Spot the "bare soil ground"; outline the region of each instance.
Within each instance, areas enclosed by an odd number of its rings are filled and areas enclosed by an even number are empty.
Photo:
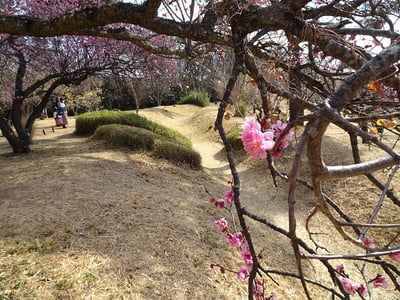
[[[161,160],[157,160],[143,153],[113,150],[87,138],[74,135],[74,119],[70,118],[69,128],[53,128],[53,119],[38,120],[31,154],[14,156],[4,139],[0,139],[0,299],[246,299],[246,285],[238,281],[233,273],[222,274],[216,269],[211,269],[209,264],[217,262],[236,271],[240,265],[240,254],[228,246],[213,224],[214,219],[230,216],[227,211],[216,210],[210,203],[205,189],[220,198],[228,188],[227,182],[231,177],[221,142],[213,128],[217,107],[213,105],[205,108],[185,105],[173,107],[157,107],[140,111],[141,115],[179,131],[191,139],[195,149],[201,153],[204,169],[196,171]],[[242,199],[244,206],[287,229],[287,206],[285,182],[279,180],[279,187],[273,187],[264,162],[251,159],[237,152],[238,165],[242,183]],[[260,225],[250,222],[267,265],[272,269],[279,268],[295,272],[294,261],[289,241],[269,229],[260,230]],[[370,198],[376,202],[376,196],[367,181],[351,180],[332,182],[326,187],[340,203],[358,207],[353,209],[355,217],[366,215],[372,204],[360,202]],[[348,137],[332,126],[326,145],[327,161],[336,163],[349,160],[349,150],[344,141]],[[267,279],[267,290],[278,294],[280,299],[304,299],[298,282],[277,277],[279,286]],[[343,250],[345,244],[338,235],[326,236],[331,232],[324,217],[318,215],[312,220],[313,228],[321,234],[317,237],[333,252]],[[299,226],[303,225],[306,217],[314,204],[312,192],[299,186],[297,210]],[[320,275],[323,270],[318,263],[305,263],[305,270],[312,277]],[[291,148],[278,161],[279,166],[288,171],[289,163],[294,154]],[[391,209],[382,214],[390,221],[400,223],[399,211]],[[386,292],[373,294],[380,299],[398,299],[398,295]],[[226,128],[232,128],[241,123],[239,117],[226,121]],[[365,145],[364,152],[377,155],[376,150]],[[314,292],[313,299],[326,299],[326,295]],[[306,179],[308,172],[305,168],[303,174]],[[355,250],[349,245],[348,252]]]

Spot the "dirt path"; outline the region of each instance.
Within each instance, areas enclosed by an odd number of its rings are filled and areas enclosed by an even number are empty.
[[[202,166],[210,170],[221,172],[226,176],[230,175],[226,157],[223,151],[223,145],[218,135],[214,130],[214,124],[217,113],[218,106],[214,105],[201,109],[198,107],[190,105],[187,105],[177,108],[173,106],[160,107],[142,110],[138,113],[151,120],[173,129],[188,137],[192,142],[194,149],[200,153],[202,157]],[[232,120],[230,126],[234,126],[238,123]]]

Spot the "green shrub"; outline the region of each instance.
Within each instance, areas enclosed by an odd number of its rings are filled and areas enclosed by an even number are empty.
[[[231,145],[234,151],[239,151],[243,149],[243,145],[241,139],[241,134],[242,130],[239,128],[237,128],[227,133],[227,139]]]
[[[201,107],[205,107],[209,105],[210,103],[210,99],[207,93],[205,92],[190,91],[187,95],[183,96],[177,103],[178,104],[191,104],[196,105]]]
[[[91,112],[80,115],[76,118],[76,134],[93,134],[97,128],[102,125],[115,124],[127,125],[146,129],[156,134],[177,142],[191,148],[191,144],[190,140],[181,134],[173,130],[149,120],[135,113],[130,112],[103,110],[101,111]]]
[[[157,157],[166,159],[175,163],[187,165],[194,169],[199,169],[201,165],[201,157],[199,153],[192,149],[169,141],[161,140],[157,140],[154,146],[154,155]]]
[[[97,128],[102,125],[111,124],[121,124],[121,116],[125,112],[113,110],[115,111],[104,110],[99,111],[90,112],[77,116],[76,121],[76,125],[75,134],[93,134]]]
[[[90,112],[77,116],[76,121],[76,134],[93,134],[97,128],[102,125],[113,124],[117,124],[128,125],[143,128],[149,129],[149,121],[145,118],[135,113],[130,112],[126,112],[115,110],[102,110],[100,111]]]
[[[151,121],[134,113],[118,111],[98,111],[82,114],[76,118],[76,133],[83,134],[93,134],[92,138],[103,140],[109,145],[113,147],[124,147],[135,150],[153,151],[157,157],[164,158],[173,162],[188,165],[197,170],[201,164],[201,158],[199,153],[192,149],[192,144],[190,140],[181,134],[173,130]]]
[[[240,117],[244,118],[246,116],[247,112],[247,102],[245,100],[241,99],[235,104],[235,112],[234,116],[236,117]]]
[[[126,147],[130,149],[139,150],[150,151],[154,149],[154,142],[159,136],[145,129],[141,128],[133,127],[128,125],[112,124],[108,125],[103,125],[98,127],[92,137],[92,138],[106,141],[107,144],[113,147]]]
[[[182,145],[191,148],[192,144],[190,140],[186,137],[178,132],[174,130],[161,125],[155,122],[154,122],[147,120],[146,127],[143,127],[148,130],[153,132],[158,135]],[[139,125],[134,125],[137,126]]]
[[[134,127],[138,127],[150,130],[149,125],[150,121],[144,117],[141,116],[136,113],[130,112],[122,112],[120,116],[120,124],[134,126]]]
[[[201,165],[201,158],[200,154],[188,146],[169,140],[164,137],[143,128],[134,127],[129,125],[113,124],[107,124],[98,127],[92,137],[93,139],[104,140],[106,144],[116,148],[128,148],[133,150],[154,151],[154,155],[159,158],[163,158],[175,163],[189,166],[194,169],[199,169]]]

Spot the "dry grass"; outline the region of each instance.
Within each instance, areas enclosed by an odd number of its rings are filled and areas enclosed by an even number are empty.
[[[213,219],[229,215],[209,205],[205,187],[219,198],[227,188],[225,181],[230,178],[218,135],[212,130],[216,109],[213,105],[203,108],[184,105],[175,107],[157,108],[140,112],[149,118],[176,129],[193,141],[194,148],[202,153],[204,170],[198,171],[180,167],[163,160],[157,160],[140,153],[111,150],[98,143],[73,136],[73,118],[71,128],[51,130],[52,120],[38,121],[36,141],[31,154],[18,156],[9,155],[10,149],[0,141],[0,299],[246,299],[246,285],[237,281],[233,273],[220,274],[218,270],[209,268],[210,263],[218,262],[235,270],[240,264],[239,254],[227,246],[219,232],[214,228]],[[240,156],[238,167],[241,175],[244,205],[282,226],[287,227],[286,196],[285,182],[280,182],[278,188],[273,188],[265,172],[265,163]],[[258,251],[263,251],[267,267],[295,271],[290,243],[272,230],[259,230],[259,225],[249,222],[258,241]],[[363,220],[365,211],[361,200],[373,195],[367,182],[348,180],[330,183],[326,186],[338,202],[358,207],[355,214]],[[302,299],[300,283],[283,278],[279,287],[267,279],[268,291],[275,291],[281,299]],[[326,141],[326,154],[331,161],[337,162],[349,155],[348,150],[338,151],[338,143],[342,143],[344,137],[332,127],[332,138]],[[297,206],[300,227],[313,205],[313,193],[300,186]],[[325,242],[332,251],[341,250],[345,244],[339,237],[320,235],[320,241]],[[321,275],[323,270],[318,263],[307,262],[304,269],[312,277]],[[277,163],[287,170],[293,152],[287,151]],[[318,215],[313,222],[313,228],[324,231],[320,224],[326,224],[326,218]],[[226,127],[235,128],[240,120],[234,118],[226,122]],[[384,291],[377,299],[398,299]],[[313,291],[314,299],[326,299],[319,292]],[[389,216],[398,222],[399,211],[395,211]],[[48,134],[42,134],[43,127]]]

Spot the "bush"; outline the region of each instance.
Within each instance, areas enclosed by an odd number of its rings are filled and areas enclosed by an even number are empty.
[[[169,140],[171,140],[188,147],[192,147],[191,141],[186,137],[176,131],[161,125],[157,123],[146,119],[146,118],[138,116],[139,115],[131,113],[127,114],[123,117],[123,124],[129,125],[146,129]]]
[[[159,158],[163,158],[172,162],[189,166],[194,169],[199,169],[201,165],[201,158],[200,154],[191,148],[168,140],[163,137],[152,132],[146,129],[134,127],[128,125],[112,124],[104,125],[98,127],[92,137],[94,139],[104,140],[106,144],[116,148],[124,147],[134,150],[153,151],[154,155]]]
[[[182,164],[187,165],[194,169],[199,169],[201,165],[201,157],[199,153],[192,149],[169,141],[161,140],[157,140],[154,146],[154,154],[156,157],[163,158],[178,164]]]
[[[205,107],[209,105],[210,103],[210,99],[207,93],[205,92],[201,92],[191,91],[191,92],[180,99],[177,103],[178,104],[191,104],[196,105],[201,107]]]
[[[244,118],[246,116],[247,112],[247,102],[245,100],[241,99],[235,104],[235,112],[234,116],[236,117],[240,117]]]
[[[134,113],[118,111],[99,111],[82,114],[76,118],[76,133],[85,134],[93,134],[92,138],[106,141],[107,144],[113,147],[124,147],[135,150],[154,151],[155,156],[166,159],[173,162],[187,165],[195,169],[200,168],[201,162],[201,158],[199,153],[192,149],[192,144],[188,138],[173,130],[151,121]]]
[[[107,144],[113,147],[126,147],[130,149],[139,150],[150,151],[154,149],[154,142],[159,136],[148,130],[141,128],[134,127],[126,125],[114,124],[110,124],[108,125],[103,125],[98,127],[92,137],[92,138],[106,141]]]
[[[227,133],[227,139],[231,145],[233,149],[233,150],[238,151],[243,150],[243,145],[241,139],[241,129],[239,128],[237,128]]]
[[[135,113],[112,110],[103,110],[101,111],[91,112],[80,115],[76,118],[76,134],[93,134],[97,128],[102,125],[113,124],[129,125],[132,126],[146,129],[166,138],[177,142],[188,147],[191,147],[191,143],[189,139],[177,132],[173,130],[151,121]]]
[[[114,110],[113,111],[105,110],[90,112],[79,115],[76,119],[76,125],[75,134],[93,134],[97,128],[102,125],[111,124],[121,124],[121,117],[123,113],[122,111],[118,111]]]

